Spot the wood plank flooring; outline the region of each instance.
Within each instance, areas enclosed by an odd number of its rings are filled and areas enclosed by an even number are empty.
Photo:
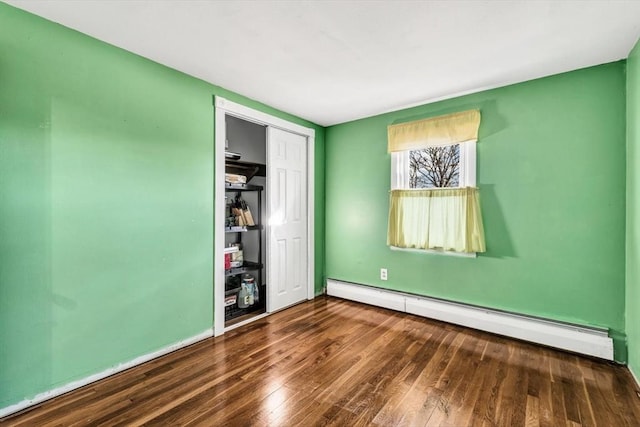
[[[0,421],[0,426],[23,426],[142,425],[165,426],[308,426],[325,425],[348,426],[616,426],[640,426],[640,401],[630,374],[624,367],[456,326],[329,297],[321,297],[239,328],[217,338],[209,339],[52,400],[16,416]]]

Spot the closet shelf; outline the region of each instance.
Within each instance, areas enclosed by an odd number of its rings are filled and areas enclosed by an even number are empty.
[[[229,311],[225,313],[225,321],[227,326],[230,326],[251,318],[257,315],[264,313],[264,309],[259,306],[253,307],[254,306],[243,309],[238,308],[233,306]]]
[[[248,261],[244,261],[243,266],[239,267],[232,268],[225,270],[225,277],[233,276],[246,273],[246,272],[258,270],[264,266],[260,263],[252,262]]]
[[[262,191],[263,187],[261,186],[249,184],[237,184],[235,183],[233,184],[225,182],[225,190],[234,191]]]
[[[265,312],[266,308],[266,290],[263,280],[263,231],[265,227],[262,224],[262,198],[263,186],[246,183],[233,183],[225,182],[226,202],[225,219],[239,216],[237,210],[242,209],[242,221],[236,219],[227,222],[224,230],[226,234],[225,245],[234,243],[243,245],[245,261],[238,267],[229,268],[225,270],[225,328],[237,322]],[[253,177],[254,173],[260,173],[260,165],[227,160],[226,168],[227,172],[246,176],[248,181]],[[252,277],[246,277],[248,291],[254,295],[254,303],[248,307],[241,308],[238,300],[240,292],[245,281],[245,273]],[[234,166],[243,166],[242,170],[233,169]],[[250,231],[258,231],[249,235],[245,233]],[[258,262],[246,261],[247,257]],[[252,224],[256,225],[232,225],[235,224]],[[254,194],[243,193],[252,191]],[[262,165],[263,173],[266,168]],[[250,169],[243,169],[246,165]],[[256,291],[259,295],[255,298]]]
[[[266,177],[266,165],[258,163],[248,162],[237,160],[232,160],[226,159],[225,164],[225,169],[226,173],[238,174],[246,176],[248,181],[255,176]]]
[[[225,232],[228,233],[245,232],[255,230],[262,230],[262,225],[255,225],[253,226],[239,226],[225,227]]]

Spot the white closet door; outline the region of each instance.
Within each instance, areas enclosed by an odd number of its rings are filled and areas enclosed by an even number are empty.
[[[268,170],[267,195],[269,207],[268,214],[270,228],[267,271],[268,275],[267,285],[269,297],[269,311],[276,311],[306,299],[308,287],[307,196],[307,137],[270,127],[269,127],[268,134],[267,160]]]

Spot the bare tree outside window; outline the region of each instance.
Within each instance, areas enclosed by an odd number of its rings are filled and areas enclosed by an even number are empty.
[[[409,156],[409,184],[410,188],[426,188],[459,187],[460,165],[460,146],[457,144],[448,146],[434,147],[410,151]]]

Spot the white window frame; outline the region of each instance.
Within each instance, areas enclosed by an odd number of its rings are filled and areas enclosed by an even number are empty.
[[[453,188],[472,187],[476,187],[476,140],[470,140],[459,143],[460,149],[460,161],[459,186]],[[409,189],[409,150],[391,153],[391,189]],[[392,250],[423,253],[472,258],[476,258],[476,253],[462,253],[451,251],[432,249],[403,248],[391,246]]]

